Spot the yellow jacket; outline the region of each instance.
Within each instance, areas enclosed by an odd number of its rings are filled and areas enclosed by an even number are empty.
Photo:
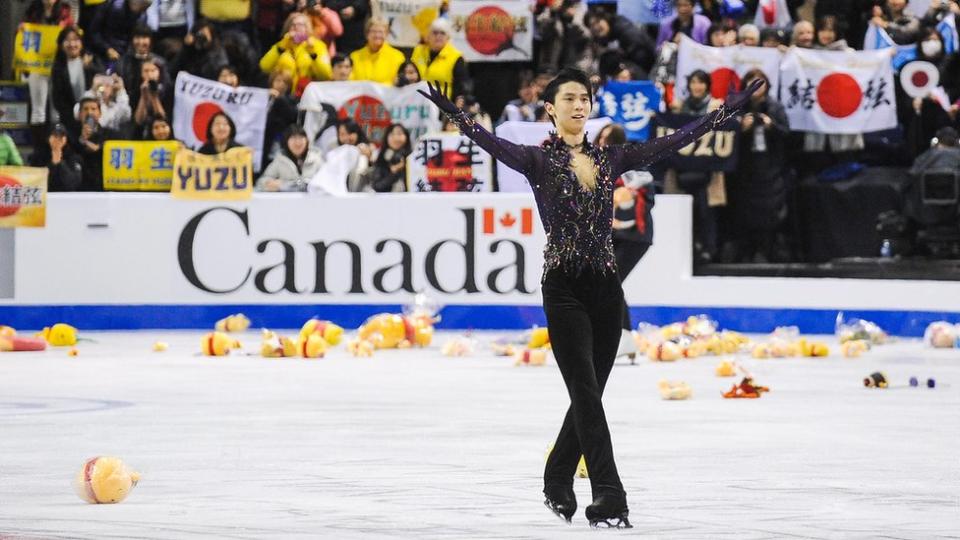
[[[422,80],[447,84],[447,97],[453,99],[454,68],[458,60],[463,54],[448,41],[431,63],[429,46],[423,44],[416,46],[411,56],[411,60],[417,66]]]
[[[305,41],[295,46],[290,38],[286,37],[269,49],[260,61],[260,67],[263,72],[270,73],[278,69],[289,73],[293,79],[293,85],[291,92],[298,88],[301,79],[317,81],[326,81],[332,78],[331,62],[326,46],[323,41],[311,36]]]
[[[398,70],[405,60],[405,54],[385,42],[378,52],[372,53],[367,45],[349,54],[353,64],[351,79],[360,81],[367,80],[389,85],[393,85],[396,79]]]

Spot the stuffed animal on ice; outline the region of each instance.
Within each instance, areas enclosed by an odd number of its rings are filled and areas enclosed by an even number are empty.
[[[308,334],[305,338],[302,334],[299,338],[296,345],[298,354],[304,358],[314,359],[324,357],[329,346],[326,340],[317,332]]]
[[[692,394],[692,390],[688,384],[682,381],[674,382],[662,379],[658,383],[658,388],[662,398],[665,400],[685,400],[690,398]]]
[[[545,365],[547,358],[549,352],[545,349],[525,349],[518,352],[514,355],[515,361],[515,366],[541,366]]]
[[[495,356],[506,357],[511,357],[516,355],[518,350],[517,346],[511,343],[495,342],[490,344],[491,349]]]
[[[453,357],[460,357],[471,356],[474,354],[476,347],[476,342],[471,338],[464,336],[460,336],[447,341],[441,348],[441,352],[444,356]]]
[[[528,349],[549,348],[551,345],[548,330],[546,327],[535,327],[530,330],[527,345]]]
[[[888,388],[888,380],[883,372],[874,372],[868,376],[863,379],[863,383],[865,387],[874,388]]]
[[[376,349],[406,348],[412,346],[424,347],[429,346],[432,340],[435,318],[423,315],[405,316],[394,314],[382,313],[371,317],[359,328],[358,335],[359,339],[371,342]]]
[[[98,456],[86,461],[74,480],[74,488],[79,497],[85,501],[92,504],[119,503],[125,499],[139,480],[140,475],[125,465],[119,458],[106,456]]]
[[[715,367],[715,374],[719,377],[730,377],[735,376],[735,364],[730,361],[722,361]]]
[[[647,355],[650,360],[657,361],[675,361],[683,356],[683,350],[680,345],[672,341],[664,341],[657,344],[651,344],[647,349]]]
[[[17,336],[16,330],[11,327],[5,326],[0,326],[0,352],[12,352],[41,351],[45,350],[47,344],[45,340],[41,338],[30,338]]]
[[[960,347],[960,325],[955,325],[945,321],[939,321],[929,324],[924,334],[924,342],[929,346],[936,348],[949,348]]]
[[[754,399],[759,398],[764,393],[769,392],[769,388],[757,385],[753,381],[752,377],[745,377],[740,384],[734,384],[730,390],[722,394],[723,397],[729,399],[740,399],[738,398]]]
[[[286,358],[298,356],[297,342],[290,338],[281,336],[267,329],[263,329],[262,333],[261,356],[268,358]]]
[[[240,342],[221,332],[211,332],[204,335],[201,340],[201,350],[204,355],[209,356],[224,356],[229,354],[233,350],[241,348]]]
[[[775,339],[768,343],[758,343],[752,348],[751,357],[761,359],[772,358],[785,358],[797,356],[800,352],[800,346],[796,343],[792,343],[779,339]]]
[[[246,316],[241,313],[238,313],[227,317],[216,322],[215,326],[215,330],[220,332],[235,333],[239,333],[244,332],[249,329],[251,322]]]
[[[301,338],[313,333],[317,333],[331,346],[336,346],[341,342],[344,331],[344,329],[330,321],[317,319],[314,318],[307,321],[301,329],[300,334]]]
[[[840,349],[843,356],[847,358],[855,358],[870,350],[870,343],[865,340],[852,340],[841,343]]]
[[[50,327],[43,328],[35,337],[39,337],[45,339],[51,346],[72,346],[77,344],[77,329],[65,323],[57,323]]]
[[[835,334],[841,343],[854,340],[866,340],[873,344],[882,344],[887,343],[890,339],[888,334],[875,323],[863,319],[855,318],[845,321],[842,311],[838,315],[835,327]]]
[[[811,342],[802,338],[796,342],[801,355],[805,357],[826,357],[830,355],[830,350],[826,343],[822,342]]]
[[[370,342],[365,340],[355,339],[347,342],[346,346],[348,353],[355,357],[372,357],[374,350],[374,345]]]

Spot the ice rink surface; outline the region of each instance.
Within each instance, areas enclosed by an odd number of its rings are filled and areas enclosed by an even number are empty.
[[[582,514],[590,495],[588,480],[576,480],[580,509],[573,525],[566,525],[543,507],[540,489],[545,451],[558,429],[568,402],[557,367],[514,367],[511,359],[494,357],[485,347],[473,358],[446,358],[438,347],[453,334],[440,334],[430,349],[379,352],[372,358],[350,358],[341,345],[322,360],[278,360],[255,357],[204,358],[198,355],[201,332],[83,333],[77,358],[58,347],[43,353],[0,353],[0,539],[511,538],[566,538],[611,535],[669,539],[960,538],[960,351],[926,349],[916,340],[877,347],[858,360],[839,357],[835,341],[830,359],[737,359],[772,391],[758,400],[723,400],[720,395],[734,380],[714,377],[715,357],[655,364],[646,360],[616,365],[604,400],[635,529],[627,531],[592,531]],[[118,455],[143,476],[127,501],[116,505],[87,505],[74,494],[70,482],[86,458],[98,455]],[[688,381],[695,392],[690,401],[662,401],[655,386],[660,378]],[[862,377],[882,369],[897,389],[864,389]],[[910,376],[937,380],[937,389],[908,387]],[[260,336],[252,332],[242,337],[248,351],[258,351]],[[168,352],[150,352],[155,340],[169,341]],[[504,333],[476,335],[483,342]]]

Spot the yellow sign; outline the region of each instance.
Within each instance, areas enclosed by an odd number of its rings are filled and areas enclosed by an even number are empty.
[[[176,141],[109,141],[105,143],[103,155],[103,181],[104,191],[170,191],[175,157],[181,145]]]
[[[176,155],[171,193],[174,198],[200,200],[249,200],[252,196],[254,180],[252,162],[253,150],[248,147],[238,147],[213,156],[204,155],[188,150],[182,150]]]
[[[14,59],[13,67],[17,70],[33,72],[43,75],[50,75],[57,47],[57,39],[61,30],[59,26],[25,23],[20,26],[15,38]]]
[[[45,210],[48,168],[14,167],[0,167],[0,227],[45,227]]]

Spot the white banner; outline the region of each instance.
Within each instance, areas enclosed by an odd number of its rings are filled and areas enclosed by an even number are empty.
[[[759,0],[757,7],[754,24],[760,28],[774,27],[777,28],[785,28],[791,25],[793,21],[789,13],[785,0]]]
[[[207,126],[211,118],[218,112],[224,112],[231,118],[236,127],[236,142],[252,148],[254,152],[254,168],[258,171],[261,160],[266,118],[269,107],[269,91],[265,89],[241,86],[236,88],[214,81],[194,76],[182,71],[178,76],[176,81],[174,115],[174,131],[176,138],[182,141],[191,149],[198,150],[206,141]]]
[[[463,53],[466,60],[472,62],[532,61],[533,27],[534,23],[529,0],[450,0],[449,16],[454,28],[453,43]]]
[[[740,45],[728,47],[713,47],[702,45],[689,37],[683,36],[679,48],[677,59],[677,75],[675,91],[678,99],[684,99],[688,96],[687,87],[687,78],[693,71],[702,70],[711,75],[711,92],[714,97],[722,99],[727,95],[731,83],[739,90],[742,77],[750,70],[759,69],[767,76],[773,89],[778,88],[780,66],[783,56],[777,48],[751,47]]]
[[[780,102],[785,106],[792,130],[837,134],[856,134],[890,129],[897,125],[893,70],[888,51],[820,51],[792,48],[785,56],[781,68]]]
[[[435,133],[424,136],[417,141],[413,152],[407,159],[407,190],[411,192],[427,192],[431,191],[454,192],[489,192],[493,190],[492,157],[468,137],[453,133]]]
[[[431,102],[418,93],[418,89],[426,90],[428,86],[424,82],[399,88],[366,81],[350,81],[346,82],[312,82],[305,89],[299,107],[306,112],[304,119],[304,128],[313,141],[325,117],[321,106],[326,103],[335,109],[339,118],[352,118],[363,128],[371,143],[380,144],[384,131],[391,123],[399,123],[408,129],[412,142],[430,131],[436,131],[440,129],[439,111]]]
[[[390,30],[387,40],[392,46],[413,48],[420,43],[421,39],[426,37],[432,22],[439,14],[440,0],[371,0],[372,14],[388,21]]]
[[[503,123],[496,127],[495,132],[497,136],[518,144],[539,145],[544,141],[555,128],[550,122],[534,122],[511,121]],[[497,166],[497,177],[500,192],[530,192],[530,188],[524,176],[498,161]],[[585,127],[588,139],[592,142],[602,127],[611,122],[610,118],[603,117],[588,120]]]

